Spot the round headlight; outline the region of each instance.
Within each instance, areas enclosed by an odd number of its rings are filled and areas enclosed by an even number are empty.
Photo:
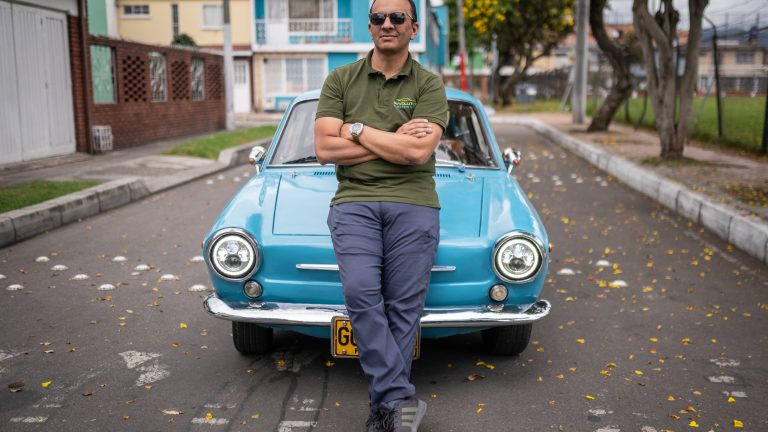
[[[507,282],[521,282],[529,279],[535,275],[541,267],[542,261],[542,255],[541,248],[537,246],[533,240],[526,235],[520,234],[511,234],[499,240],[495,249],[493,259],[495,272],[501,279]]]
[[[258,251],[253,241],[242,234],[236,233],[229,233],[220,236],[215,239],[210,249],[209,258],[210,262],[215,270],[222,276],[229,279],[242,279],[250,274],[258,262]]]

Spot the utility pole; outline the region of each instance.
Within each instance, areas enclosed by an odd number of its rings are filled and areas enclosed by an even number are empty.
[[[588,22],[589,0],[578,0],[577,5],[576,36],[577,36],[575,62],[574,85],[574,89],[572,95],[572,121],[575,125],[584,123],[585,118],[587,90],[588,60]]]
[[[223,0],[223,24],[224,46],[224,70],[225,92],[226,130],[234,130],[235,126],[234,121],[233,83],[234,77],[234,70],[231,33],[229,0]]]
[[[491,48],[492,60],[490,73],[489,92],[489,99],[493,105],[494,99],[494,94],[495,86],[494,88],[495,72],[498,65],[498,54],[497,39],[497,35],[495,32],[492,36]]]
[[[465,33],[464,26],[463,0],[458,0],[457,3],[458,22],[457,23],[459,35],[460,75],[460,88],[463,92],[467,90],[466,67],[465,59],[466,55]]]

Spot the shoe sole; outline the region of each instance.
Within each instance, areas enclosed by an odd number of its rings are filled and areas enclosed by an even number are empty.
[[[411,428],[411,432],[417,432],[420,424],[427,411],[427,403],[421,400],[418,400],[418,407],[413,424]]]

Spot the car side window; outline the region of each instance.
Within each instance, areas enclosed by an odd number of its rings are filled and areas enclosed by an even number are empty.
[[[277,144],[277,148],[270,164],[275,165],[305,163],[312,163],[316,162],[316,158],[314,150],[314,123],[318,102],[317,100],[313,100],[296,104],[293,108],[280,136]]]
[[[455,101],[449,101],[449,122],[443,134],[436,150],[436,159],[441,160],[447,160],[462,163],[468,166],[487,167],[497,167],[495,159],[489,146],[483,125],[475,109],[471,104]]]

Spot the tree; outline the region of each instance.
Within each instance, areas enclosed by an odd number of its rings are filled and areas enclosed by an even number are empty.
[[[185,33],[181,33],[174,36],[171,44],[174,45],[185,46],[194,48],[198,48],[198,46],[192,37]]]
[[[612,86],[608,95],[599,108],[597,113],[593,118],[587,130],[591,132],[607,130],[616,112],[631,95],[633,85],[630,70],[631,63],[641,62],[642,56],[635,33],[625,33],[616,38],[610,37],[605,28],[603,18],[603,12],[608,0],[590,0],[589,20],[592,34],[602,52],[611,64],[613,77]]]
[[[516,85],[526,77],[528,70],[536,60],[549,54],[573,29],[573,0],[464,0],[465,24],[485,47],[489,48],[493,34],[497,34],[497,45],[499,53],[499,62],[493,73],[494,102],[509,105],[514,94]],[[503,66],[513,66],[513,75],[502,83],[500,71]]]
[[[661,159],[676,159],[682,157],[685,144],[687,144],[690,125],[701,38],[703,12],[709,0],[689,0],[690,23],[685,58],[685,68],[678,88],[677,84],[677,58],[673,44],[677,36],[677,26],[679,22],[679,12],[673,8],[673,0],[661,0],[658,11],[652,16],[648,9],[647,0],[634,0],[633,5],[634,24],[643,50],[647,81],[647,86],[656,118],[656,126],[661,144]],[[676,116],[677,106],[679,111]]]

